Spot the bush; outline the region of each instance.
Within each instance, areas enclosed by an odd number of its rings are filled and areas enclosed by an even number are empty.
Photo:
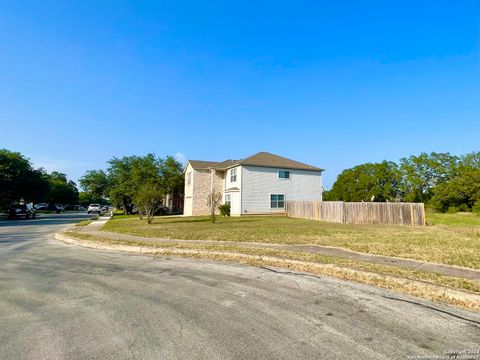
[[[450,206],[447,211],[447,213],[452,214],[460,212],[469,212],[470,210],[466,204],[460,204],[462,205],[454,206]]]
[[[476,202],[472,207],[472,212],[478,214],[480,214],[480,200]]]
[[[220,214],[225,217],[226,216],[230,216],[230,208],[231,210],[230,204],[224,204],[219,206]]]

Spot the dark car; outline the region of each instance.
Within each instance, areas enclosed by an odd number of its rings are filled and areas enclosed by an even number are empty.
[[[170,209],[166,206],[162,206],[164,205],[161,206],[156,210],[155,215],[161,215],[159,216],[163,215],[168,214],[170,213]]]
[[[36,214],[36,210],[35,209],[32,205],[28,204],[24,204],[22,205],[14,205],[10,207],[9,212],[9,218],[13,218],[24,217],[27,219],[31,218],[35,218]]]
[[[54,204],[48,204],[46,208],[46,210],[51,211],[55,211],[57,214],[61,212],[62,209],[58,205]]]

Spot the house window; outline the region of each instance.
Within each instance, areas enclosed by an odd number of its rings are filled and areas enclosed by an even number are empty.
[[[230,205],[231,203],[231,194],[226,194],[225,197],[225,202],[223,203]]]
[[[285,206],[285,195],[283,194],[271,194],[270,197],[271,208],[276,209],[276,208],[283,209]]]
[[[191,183],[192,173],[190,172],[188,173],[187,174],[187,185],[191,185]]]
[[[283,170],[279,170],[278,173],[278,178],[281,179],[289,179],[290,177],[290,171]]]
[[[232,182],[232,183],[237,181],[237,169],[235,168],[230,170],[230,182]]]

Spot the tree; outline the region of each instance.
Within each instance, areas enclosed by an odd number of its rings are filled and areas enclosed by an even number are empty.
[[[182,206],[179,202],[183,199],[182,195],[184,190],[184,181],[183,166],[176,160],[172,156],[168,156],[162,160],[160,166],[161,182],[161,186],[165,193],[171,196],[172,203],[172,207],[177,207],[178,208]]]
[[[97,199],[107,197],[109,185],[108,177],[104,170],[90,170],[85,173],[79,180],[81,187],[93,197]]]
[[[475,169],[480,169],[480,151],[476,152],[474,152],[464,155],[460,158],[460,166],[463,167],[467,167]]]
[[[401,189],[404,194],[404,200],[412,202],[427,202],[433,195],[432,189],[439,184],[446,182],[458,175],[458,162],[459,158],[448,153],[437,153],[433,152],[430,154],[422,153],[418,156],[412,156],[400,159],[400,170],[402,173],[402,184]]]
[[[42,200],[48,190],[48,183],[44,169],[33,169],[29,160],[21,154],[17,152],[13,152],[6,149],[0,149],[0,208],[5,209],[14,202],[24,199],[27,202],[37,202]]]
[[[155,213],[158,209],[162,202],[164,197],[164,192],[156,185],[151,183],[147,183],[140,186],[137,190],[134,196],[134,201],[137,207],[142,210],[147,217],[147,223],[151,224]]]
[[[87,192],[79,192],[79,204],[86,207],[90,204],[94,204],[94,203],[102,205],[106,205],[110,203],[104,198],[102,198],[94,197],[91,193]]]
[[[169,156],[164,159],[157,157],[153,154],[148,154],[144,156],[127,156],[120,158],[115,157],[108,162],[109,166],[106,174],[108,182],[107,191],[111,201],[118,206],[122,206],[126,214],[133,203],[137,193],[143,185],[147,183],[161,190],[163,194],[170,194],[181,191],[183,187],[183,181],[182,166],[173,157]],[[95,178],[100,177],[97,171]]]
[[[57,204],[74,204],[78,203],[79,195],[75,182],[68,180],[65,174],[54,171],[50,174],[45,175],[48,182],[48,189],[47,193],[45,197],[45,201],[50,203]]]
[[[126,156],[120,159],[115,157],[109,161],[108,175],[109,187],[109,194],[110,198],[114,204],[123,206],[125,213],[128,213],[136,193],[142,184],[149,183],[160,188],[160,171],[159,169],[161,161],[154,154],[148,154],[145,156]]]
[[[123,207],[125,214],[130,213],[129,209],[133,201],[134,189],[131,175],[132,171],[132,157],[124,157],[120,159],[115,157],[108,161],[109,166],[108,170],[108,180],[110,188],[109,191],[109,196],[114,205]]]
[[[357,201],[373,201],[377,202],[394,201],[398,200],[400,196],[399,185],[401,181],[401,177],[397,165],[393,162],[384,161],[380,163],[368,163],[356,166],[350,169],[344,170],[338,177],[331,190],[325,193],[324,198],[326,200]]]
[[[222,193],[218,192],[214,189],[208,194],[207,199],[207,206],[208,206],[210,210],[210,214],[212,223],[215,223],[216,219],[216,211],[221,204],[222,200]]]
[[[450,211],[471,211],[475,204],[480,204],[480,168],[464,167],[458,176],[447,182],[442,183],[433,188],[433,194],[430,203],[434,209],[441,212]]]
[[[0,149],[0,207],[4,208],[9,206],[11,203],[20,201],[22,199],[26,202],[32,202],[36,203],[45,201],[45,202],[65,204],[76,204],[78,200],[78,191],[75,183],[68,180],[66,175],[55,171],[49,174],[43,169],[33,169],[29,160],[21,154],[17,152],[12,152],[5,149]]]
[[[171,156],[167,156],[166,158],[160,161],[159,166],[162,187],[165,191],[165,193],[174,194],[183,190],[184,181],[182,164],[179,163],[175,158]]]

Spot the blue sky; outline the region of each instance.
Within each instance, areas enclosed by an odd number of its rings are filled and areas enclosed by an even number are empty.
[[[459,154],[480,150],[480,1],[207,1],[0,1],[0,146],[25,153],[36,165],[65,172],[75,180],[88,169],[102,168],[110,157],[153,152],[160,156],[175,154],[180,158],[212,160],[243,158],[259,151],[268,151],[325,168],[325,185],[329,188],[341,170],[365,162],[397,159],[407,155],[433,151]]]

